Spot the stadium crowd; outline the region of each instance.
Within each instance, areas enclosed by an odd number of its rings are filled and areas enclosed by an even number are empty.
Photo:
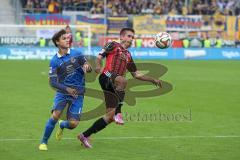
[[[240,0],[187,0],[188,4],[185,6],[185,0],[107,0],[107,14],[111,16],[124,16],[128,14],[154,14],[158,15],[169,14],[180,14],[199,15],[197,14],[206,15],[211,15],[217,12],[227,15],[240,15]],[[104,13],[104,0],[21,0],[23,8],[26,13],[60,13],[64,10],[71,11],[89,11],[93,14],[100,14]]]

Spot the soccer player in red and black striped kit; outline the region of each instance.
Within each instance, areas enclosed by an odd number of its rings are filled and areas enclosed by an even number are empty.
[[[65,29],[67,33],[67,37],[69,40],[70,49],[72,47],[73,43],[72,31],[69,25],[68,24],[65,28]]]
[[[131,28],[123,28],[120,32],[120,43],[114,42],[107,43],[99,54],[96,61],[96,67],[95,71],[100,74],[99,78],[99,82],[104,93],[106,106],[106,112],[105,116],[101,118],[94,122],[92,126],[84,132],[79,135],[78,134],[78,138],[81,142],[86,148],[92,148],[88,138],[91,134],[96,133],[105,128],[109,124],[114,121],[118,124],[124,124],[124,121],[122,120],[121,109],[125,94],[125,90],[127,83],[125,76],[127,69],[131,73],[134,78],[144,81],[152,82],[154,85],[162,87],[162,83],[161,80],[152,78],[142,74],[138,71],[130,53],[127,49],[131,46],[134,38],[135,31]],[[106,58],[106,63],[104,68],[102,68],[102,62],[103,58]]]

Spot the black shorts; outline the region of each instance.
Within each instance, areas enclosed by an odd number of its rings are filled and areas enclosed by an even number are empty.
[[[119,100],[118,96],[116,94],[114,86],[113,81],[110,77],[106,76],[103,72],[99,77],[99,82],[103,91],[105,99],[106,107],[109,108],[116,108],[118,106]]]

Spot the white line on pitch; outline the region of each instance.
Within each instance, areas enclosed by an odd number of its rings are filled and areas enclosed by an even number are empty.
[[[153,137],[149,136],[141,137],[133,136],[135,137],[98,137],[92,139],[96,140],[114,140],[135,139],[180,139],[197,138],[240,138],[240,136],[238,135],[218,135],[216,136],[167,136]],[[0,138],[0,141],[36,141],[41,139],[39,138],[40,139],[33,138]],[[63,138],[63,140],[74,140],[77,138]]]

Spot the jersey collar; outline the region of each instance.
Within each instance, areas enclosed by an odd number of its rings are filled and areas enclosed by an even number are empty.
[[[57,51],[57,57],[60,58],[64,56],[62,55],[60,55]],[[67,52],[67,54],[70,54],[70,47]]]

